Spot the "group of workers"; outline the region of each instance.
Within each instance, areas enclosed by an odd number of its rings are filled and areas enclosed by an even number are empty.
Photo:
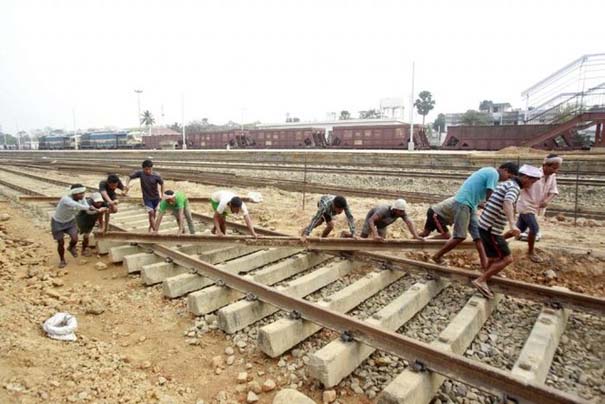
[[[562,163],[561,157],[550,153],[544,160],[541,168],[528,165],[519,166],[510,162],[502,164],[498,169],[491,167],[481,168],[468,177],[455,195],[428,208],[423,230],[419,233],[407,212],[407,202],[403,199],[397,199],[392,204],[375,206],[367,213],[361,233],[356,234],[355,219],[344,196],[323,195],[318,202],[317,210],[308,226],[301,230],[301,241],[305,241],[316,227],[325,224],[321,237],[327,237],[334,228],[334,216],[344,212],[348,223],[349,231],[342,231],[340,237],[385,240],[387,227],[401,217],[414,239],[423,240],[427,238],[448,240],[431,258],[437,264],[444,264],[444,255],[458,246],[470,234],[478,252],[482,273],[472,284],[485,296],[492,299],[493,295],[486,282],[513,262],[507,239],[513,237],[525,239],[528,243],[528,259],[538,263],[543,260],[535,251],[535,242],[540,237],[538,218],[558,193],[556,175]],[[144,205],[148,212],[149,232],[157,233],[165,213],[169,211],[176,217],[179,235],[185,232],[185,221],[190,234],[196,234],[188,199],[182,191],[164,190],[164,183],[160,175],[154,171],[151,159],[142,162],[142,169],[131,174],[124,185],[115,173],[99,183],[99,191],[85,198],[86,187],[75,183],[68,194],[61,199],[50,223],[53,236],[57,241],[61,267],[66,266],[63,236],[67,234],[71,238],[67,249],[75,258],[78,233],[83,234],[82,255],[91,255],[88,246],[89,235],[96,223],[103,227],[103,212],[118,213],[117,188],[125,195],[129,192],[130,180],[139,178]],[[226,217],[230,214],[242,214],[252,236],[257,237],[246,205],[240,197],[227,189],[212,193],[210,202],[214,215],[212,233],[218,236],[226,235]]]

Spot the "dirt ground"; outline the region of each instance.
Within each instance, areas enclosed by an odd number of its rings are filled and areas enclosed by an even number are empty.
[[[68,256],[69,266],[64,270],[58,270],[54,243],[46,226],[34,227],[27,214],[6,202],[0,202],[0,212],[10,214],[10,219],[0,223],[0,320],[4,331],[0,335],[0,403],[72,402],[121,403],[212,403],[222,392],[236,402],[245,402],[246,391],[236,380],[239,372],[247,372],[249,379],[262,384],[268,379],[274,380],[278,386],[287,384],[281,375],[277,360],[268,359],[259,352],[240,354],[236,348],[236,362],[217,375],[211,360],[218,356],[226,359],[225,349],[234,344],[221,332],[213,330],[194,342],[183,336],[196,320],[188,313],[185,299],[167,300],[162,295],[161,286],[144,288],[138,276],[128,276],[122,266],[110,265],[104,257],[74,258]],[[514,263],[503,274],[510,278],[549,285],[560,285],[579,292],[605,296],[605,248],[604,223],[581,219],[576,226],[570,218],[542,220],[543,238],[537,245],[546,261],[539,265],[524,259],[525,243],[513,241]],[[248,205],[256,225],[296,235],[313,214],[320,194],[307,194],[303,211],[301,194],[268,188],[264,189],[236,189],[244,196],[250,191],[261,191],[264,203]],[[76,342],[55,341],[46,337],[41,327],[43,321],[58,311],[66,311],[76,316],[79,323]],[[167,187],[183,191],[192,196],[206,196],[218,188],[189,183],[167,181]],[[473,269],[478,267],[476,255],[470,251],[455,251],[447,258],[451,265]],[[366,211],[379,201],[352,197],[350,202],[360,230]],[[408,211],[418,228],[422,227],[428,204],[412,204]],[[341,403],[370,403],[367,398],[353,395],[348,389],[337,389]],[[302,390],[320,403],[322,389],[310,380]],[[401,221],[389,228],[389,237],[410,238]],[[260,394],[259,403],[270,403],[276,391]],[[209,206],[194,204],[193,211],[209,214]],[[345,217],[337,217],[336,230],[346,229]],[[411,257],[427,259],[428,253],[410,252]],[[94,268],[99,261],[109,265],[104,271]],[[138,195],[138,185],[134,183],[131,195]],[[94,185],[96,177],[81,177]],[[548,277],[545,272],[552,269],[556,276]]]

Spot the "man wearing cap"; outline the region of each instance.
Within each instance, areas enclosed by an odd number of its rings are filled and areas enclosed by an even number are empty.
[[[516,225],[514,207],[522,189],[527,189],[540,179],[542,174],[538,168],[528,165],[523,165],[519,170],[519,175],[499,185],[490,197],[479,219],[479,229],[481,240],[488,258],[488,266],[485,272],[478,278],[472,281],[473,285],[487,298],[493,298],[493,294],[486,283],[489,279],[501,271],[513,261],[506,237],[519,236],[520,230]],[[504,235],[504,228],[508,222],[509,231]]]
[[[376,240],[384,240],[386,237],[386,228],[400,218],[404,221],[415,239],[423,240],[423,238],[418,235],[414,224],[409,218],[406,212],[407,204],[404,199],[397,199],[390,205],[379,205],[371,209],[367,214],[361,234],[361,238],[367,238],[371,234],[372,238]]]
[[[211,205],[213,213],[214,226],[212,230],[212,233],[220,237],[226,235],[226,217],[230,214],[242,214],[249,231],[252,236],[256,238],[257,236],[246,205],[239,196],[237,196],[234,192],[227,190],[220,190],[213,193],[211,197]]]
[[[97,208],[93,206],[89,206],[87,202],[83,200],[86,190],[84,186],[80,184],[73,184],[70,189],[69,194],[61,198],[51,219],[51,230],[54,240],[56,240],[58,246],[57,251],[60,259],[59,268],[64,268],[67,264],[65,258],[64,234],[67,234],[70,238],[70,243],[67,249],[73,257],[77,257],[77,251],[76,247],[78,240],[78,230],[76,222],[76,215],[81,211],[90,211],[93,213],[102,213],[106,211],[106,208]]]
[[[95,192],[83,200],[88,204],[88,206],[96,208],[98,210],[83,210],[78,213],[76,217],[76,221],[79,233],[83,235],[81,251],[83,256],[90,256],[92,252],[88,249],[89,243],[89,237],[99,217],[107,208],[103,208],[103,198],[99,192]]]
[[[159,173],[153,171],[153,162],[148,159],[142,162],[142,170],[138,170],[134,172],[127,178],[125,186],[128,189],[131,179],[139,178],[143,200],[143,204],[148,212],[149,226],[149,232],[153,231],[157,207],[161,200],[161,196],[164,192],[164,183]]]
[[[544,215],[546,206],[559,194],[557,186],[556,175],[562,163],[563,159],[555,154],[549,154],[544,160],[540,171],[543,176],[532,186],[521,191],[517,205],[517,211],[519,215],[517,222],[517,226],[522,233],[520,237],[524,239],[524,234],[527,230],[526,238],[528,243],[528,257],[532,262],[539,263],[543,262],[543,259],[535,253],[534,248],[535,243],[539,238],[539,226],[537,217]]]
[[[454,201],[453,208],[454,212],[453,219],[453,237],[447,241],[445,245],[432,256],[433,261],[439,264],[443,264],[443,255],[452,250],[466,239],[468,231],[470,232],[480,257],[482,269],[487,267],[487,260],[483,246],[480,241],[477,220],[477,207],[489,198],[498,185],[498,181],[505,181],[517,174],[518,167],[515,163],[508,162],[501,165],[497,170],[492,167],[485,167],[478,170],[466,179],[454,197]]]
[[[342,232],[341,236],[348,237],[358,238],[355,234],[355,225],[354,218],[351,212],[345,197],[341,196],[325,195],[320,198],[317,205],[318,209],[310,223],[301,233],[301,241],[305,242],[307,238],[315,228],[325,222],[326,226],[322,233],[321,237],[327,237],[334,228],[333,220],[333,216],[344,212],[346,216],[350,232]]]
[[[171,190],[166,190],[162,199],[158,206],[159,215],[158,213],[152,232],[157,233],[165,213],[169,208],[173,215],[177,220],[178,226],[179,226],[177,234],[184,234],[184,223],[186,219],[190,234],[195,234],[195,228],[189,205],[188,200],[184,193],[180,191],[175,192]]]

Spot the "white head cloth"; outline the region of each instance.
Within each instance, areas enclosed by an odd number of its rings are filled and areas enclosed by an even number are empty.
[[[86,188],[84,187],[77,187],[79,188],[74,188],[69,190],[69,195],[73,195],[81,193],[85,193],[86,192]]]
[[[557,163],[560,165],[562,164],[563,160],[561,157],[557,156],[553,157],[546,157],[543,162],[543,164],[553,164]]]

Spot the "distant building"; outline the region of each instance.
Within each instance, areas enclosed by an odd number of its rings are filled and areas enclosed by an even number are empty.
[[[517,125],[522,124],[526,113],[520,109],[513,109],[510,103],[490,103],[487,108],[480,109],[478,112],[479,116],[484,117],[487,125],[497,126],[502,125]],[[465,113],[446,113],[446,126],[459,126],[464,124],[462,120]]]

